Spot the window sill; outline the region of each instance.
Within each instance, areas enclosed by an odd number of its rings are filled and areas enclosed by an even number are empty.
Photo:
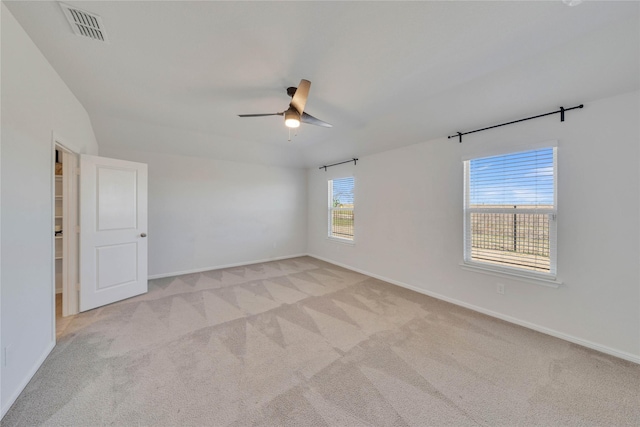
[[[352,240],[345,239],[333,237],[326,237],[326,240],[337,243],[346,245],[353,246],[355,245],[355,242]]]
[[[517,280],[538,285],[557,289],[564,283],[555,278],[548,278],[523,274],[519,274],[515,272],[506,271],[501,269],[500,270],[474,264],[464,262],[460,262],[459,265],[465,270],[477,272],[485,274]]]

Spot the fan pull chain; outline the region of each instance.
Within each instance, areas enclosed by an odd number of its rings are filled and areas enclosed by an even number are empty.
[[[289,135],[288,140],[290,143],[291,141],[291,128],[288,128]],[[297,135],[297,127],[294,132],[294,137],[297,137],[298,133]]]

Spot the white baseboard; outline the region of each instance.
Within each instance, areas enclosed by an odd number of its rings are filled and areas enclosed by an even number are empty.
[[[15,402],[29,382],[33,377],[50,353],[55,346],[55,339],[47,346],[44,352],[36,362],[25,377],[23,381],[19,385],[6,402],[2,407],[0,419],[4,417],[8,411]]]
[[[147,276],[149,280],[154,279],[170,277],[187,274],[198,273],[206,271],[222,269],[249,265],[287,259],[300,257],[307,256],[306,252],[301,254],[297,254],[271,258],[258,260],[247,261],[236,263],[221,265],[207,267],[190,270],[175,272],[156,274]]]
[[[628,361],[640,364],[640,356],[618,350],[555,330],[503,314],[474,305],[411,285],[350,266],[331,260],[312,254],[306,254],[309,256],[356,272],[426,295],[441,300],[496,318],[539,332],[570,342]]]

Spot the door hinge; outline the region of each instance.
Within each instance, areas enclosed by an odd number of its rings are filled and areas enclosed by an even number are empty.
[[[80,289],[80,285],[78,282],[76,285],[76,291],[78,291],[79,293]]]
[[[75,229],[76,233],[80,233],[80,226],[75,226]]]
[[[79,176],[80,174],[80,168],[75,168],[75,174]]]

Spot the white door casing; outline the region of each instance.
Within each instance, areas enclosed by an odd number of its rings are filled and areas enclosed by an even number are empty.
[[[88,310],[147,292],[147,164],[87,155],[81,155],[80,164],[80,311]]]

